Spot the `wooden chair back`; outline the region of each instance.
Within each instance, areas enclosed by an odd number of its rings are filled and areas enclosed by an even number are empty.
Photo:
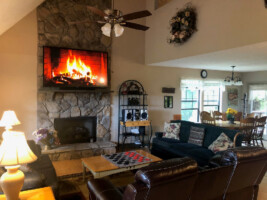
[[[241,119],[240,124],[239,130],[240,130],[244,137],[242,141],[248,145],[252,144],[251,143],[252,137],[253,132],[255,128],[255,119],[253,118],[244,118],[246,119]]]
[[[211,117],[210,113],[206,112],[207,111],[202,111],[201,114],[201,121],[203,124],[207,124],[216,125],[216,122],[214,118],[212,117]]]
[[[176,114],[174,115],[173,116],[173,120],[181,120],[181,114]]]
[[[213,111],[213,118],[215,118],[215,120],[223,120],[222,114],[223,115],[221,112],[217,111]]]
[[[264,147],[262,140],[263,140],[263,136],[266,123],[266,121],[267,117],[266,116],[259,118],[257,118],[255,120],[254,129],[252,137],[253,139],[253,144],[257,143],[258,146],[258,140],[262,141],[261,142],[261,145]]]
[[[242,112],[238,112],[235,116],[235,121],[242,121],[240,120],[244,117],[242,115],[244,114]]]
[[[255,118],[255,113],[250,113],[246,115],[246,118]]]
[[[227,121],[227,117],[226,113],[222,113],[222,119],[223,121]]]

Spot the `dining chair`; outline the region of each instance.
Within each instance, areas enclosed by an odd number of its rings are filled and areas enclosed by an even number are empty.
[[[250,113],[246,115],[246,118],[255,118],[255,113]]]
[[[238,112],[235,116],[235,121],[239,121],[244,117],[242,115],[244,114],[242,112]]]
[[[243,133],[243,138],[242,143],[247,144],[245,145],[249,146],[251,145],[252,137],[253,132],[255,127],[254,128],[255,120],[254,118],[244,118],[246,119],[241,119],[240,121],[240,125],[239,129],[241,133],[242,135]]]
[[[259,141],[261,142],[261,146],[264,147],[263,140],[263,136],[266,123],[266,121],[267,117],[266,116],[259,118],[255,119],[254,130],[252,135],[253,145],[254,145],[254,147],[256,142],[257,146],[259,145],[258,142]]]
[[[222,121],[227,121],[227,115],[224,111],[222,114]]]
[[[201,117],[201,123],[205,124],[216,125],[215,117],[214,119],[211,115],[211,114],[205,111],[202,111],[200,115]]]
[[[181,114],[177,114],[173,115],[173,120],[181,120],[182,117]]]
[[[213,111],[213,118],[215,118],[215,120],[223,120],[223,114],[221,112],[217,111]]]

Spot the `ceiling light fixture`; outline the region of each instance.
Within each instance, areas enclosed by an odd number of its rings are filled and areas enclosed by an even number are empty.
[[[126,27],[138,30],[145,31],[149,29],[149,27],[139,24],[131,22],[128,22],[128,21],[137,19],[150,16],[152,14],[147,10],[146,10],[130,13],[125,15],[124,16],[120,10],[118,10],[114,9],[114,0],[112,0],[112,8],[107,10],[103,11],[95,7],[89,6],[87,6],[88,9],[94,13],[100,16],[101,16],[102,20],[98,21],[97,22],[101,24],[104,24],[101,28],[103,35],[110,37],[114,35],[116,36],[114,37],[118,37],[122,35],[124,31],[124,27]],[[111,31],[114,30],[114,32]]]
[[[242,86],[243,84],[240,77],[238,76],[234,76],[234,68],[237,66],[231,66],[232,68],[232,75],[231,77],[229,76],[226,77],[224,81],[225,86],[226,85],[229,85]]]

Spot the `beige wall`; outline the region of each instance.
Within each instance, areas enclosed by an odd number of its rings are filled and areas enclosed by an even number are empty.
[[[149,64],[186,57],[234,48],[257,43],[267,40],[267,28],[266,24],[267,12],[263,0],[191,0],[174,0],[162,7],[154,11],[154,0],[147,0],[147,8],[152,12],[152,16],[147,19],[147,25],[151,27],[146,33],[146,63]],[[170,36],[170,30],[169,21],[176,13],[178,9],[184,8],[185,4],[192,1],[192,5],[197,9],[197,27],[198,31],[194,33],[190,39],[185,44],[176,46],[168,44],[167,40]]]
[[[111,58],[112,66],[111,65],[112,72],[111,81],[113,93],[112,104],[112,140],[117,141],[118,119],[118,91],[121,83],[126,80],[137,80],[141,82],[148,94],[149,116],[153,126],[153,130],[156,131],[162,130],[164,122],[172,119],[173,115],[180,113],[180,91],[179,84],[181,78],[200,78],[200,70],[162,67],[158,67],[148,66],[144,64],[145,56],[145,33],[141,31],[138,31],[126,28],[124,33],[121,37],[113,39],[112,52]],[[126,14],[130,12],[139,11],[145,9],[145,4],[143,0],[117,0],[115,7],[122,10]],[[162,87],[173,87],[177,89],[174,95],[174,109],[164,109],[163,101],[164,95],[161,91]],[[210,71],[208,69],[208,76],[207,80],[212,79],[223,79],[231,74],[230,72]],[[223,98],[224,102],[223,107],[224,112],[227,108],[227,93],[224,91]],[[135,21],[144,24],[144,19]]]
[[[18,117],[22,124],[13,128],[16,130],[24,131],[27,137],[30,138],[32,133],[36,128],[37,98],[37,80],[36,76],[37,56],[37,27],[36,12],[34,11],[28,15],[6,32],[0,36],[0,89],[1,93],[0,104],[0,115],[2,116],[3,111],[10,109],[16,111]],[[0,130],[2,133],[3,129]]]

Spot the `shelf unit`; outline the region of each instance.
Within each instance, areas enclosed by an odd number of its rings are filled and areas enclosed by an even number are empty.
[[[151,122],[147,119],[142,120],[140,110],[147,110],[148,106],[147,101],[147,95],[141,83],[135,80],[127,80],[121,84],[119,91],[118,108],[118,148],[121,142],[123,146],[128,137],[142,137],[142,146],[146,145],[145,144],[145,137],[148,137],[148,142],[152,134],[152,129]],[[137,114],[137,120],[133,115],[131,120],[126,120],[124,115],[123,110],[127,111],[132,110],[132,114],[135,110],[139,110],[139,120]],[[139,129],[139,135],[131,132],[132,128]],[[150,131],[150,136],[149,134]]]

